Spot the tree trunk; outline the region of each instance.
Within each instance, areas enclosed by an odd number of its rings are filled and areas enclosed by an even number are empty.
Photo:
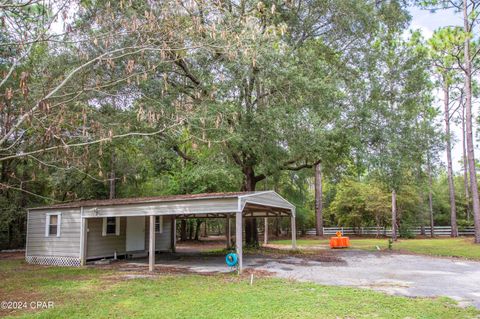
[[[466,220],[469,221],[470,219],[471,204],[470,201],[470,194],[468,178],[468,167],[467,158],[466,145],[465,124],[465,105],[463,105],[462,110],[462,138],[463,158],[463,162],[464,184],[465,195],[466,205]]]
[[[198,219],[196,219],[196,224],[195,231],[194,240],[198,241],[200,237],[201,229],[202,220]]]
[[[116,195],[116,191],[115,186],[116,186],[115,166],[115,154],[113,150],[112,152],[110,162],[111,172],[110,170],[109,177],[109,199],[114,199]]]
[[[478,191],[478,186],[476,176],[476,172],[474,152],[474,144],[472,130],[472,99],[471,76],[472,65],[470,55],[470,38],[466,36],[464,48],[464,59],[465,67],[464,65],[465,77],[465,91],[466,99],[465,103],[466,113],[466,132],[468,164],[469,169],[470,185],[472,200],[473,216],[475,227],[475,243],[480,244],[480,201]],[[467,4],[467,0],[463,0],[464,31],[469,34],[470,28],[468,19]]]
[[[193,219],[190,219],[189,222],[189,240],[192,240],[193,239],[194,231],[194,224]]]
[[[258,247],[259,245],[258,235],[257,218],[245,218],[245,243],[247,247]],[[258,179],[255,175],[252,167],[244,167],[243,171],[244,173],[244,183],[242,189],[244,191],[255,191],[256,185]]]
[[[280,219],[278,218],[276,218],[274,222],[275,226],[275,236],[278,238],[280,235]]]
[[[258,237],[257,220],[256,218],[246,218],[245,221],[245,243],[247,247],[258,247],[259,245]]]
[[[448,80],[445,76],[443,79],[444,85],[443,89],[444,97],[444,117],[445,125],[446,143],[447,165],[447,172],[449,188],[450,214],[451,212],[451,237],[458,237],[457,225],[456,210],[455,197],[455,193],[453,177],[452,159],[451,152],[451,137],[450,128],[449,99],[449,89]]]
[[[435,235],[434,223],[433,206],[432,196],[432,192],[433,191],[429,190],[429,203],[430,221],[430,236],[433,238]]]
[[[316,228],[316,236],[323,236],[323,214],[322,209],[323,211],[323,201],[322,197],[323,193],[322,188],[322,178],[321,163],[315,164],[315,206]]]
[[[422,210],[421,217],[420,235],[422,236],[424,236],[426,235],[425,224],[426,220],[424,210],[425,207],[424,196],[423,188],[420,188],[419,199],[420,197],[421,207],[422,207],[421,212]],[[420,167],[419,171],[420,173],[420,169],[421,169]]]
[[[397,240],[397,216],[396,197],[396,191],[394,190],[392,190],[392,217],[392,240],[395,241]]]
[[[429,189],[428,197],[429,201],[429,205],[430,225],[430,234],[432,238],[435,236],[434,229],[434,222],[433,207],[432,188],[432,179],[431,168],[430,157],[428,153],[427,154],[427,169],[428,173]]]
[[[187,239],[187,221],[184,219],[182,219],[181,222],[180,233],[180,237],[181,241],[186,241]]]

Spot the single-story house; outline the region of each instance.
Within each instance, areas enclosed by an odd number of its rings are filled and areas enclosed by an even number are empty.
[[[243,218],[256,217],[266,218],[287,216],[291,217],[292,229],[292,247],[296,248],[295,207],[274,191],[212,193],[184,195],[151,197],[77,201],[29,209],[27,222],[26,261],[33,264],[68,266],[82,266],[90,259],[106,258],[140,252],[149,252],[149,269],[153,270],[155,262],[155,252],[164,251],[175,251],[176,239],[176,220],[192,218],[227,218],[227,242],[230,243],[231,229],[231,219],[235,216],[235,242],[241,271],[242,265]]]

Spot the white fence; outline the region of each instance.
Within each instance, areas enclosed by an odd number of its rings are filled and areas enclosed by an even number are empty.
[[[345,235],[365,235],[386,236],[391,237],[391,228],[379,227],[360,227],[356,228],[350,227],[323,227],[324,235],[335,235],[337,231],[341,231]],[[450,236],[451,232],[451,226],[434,226],[434,232],[435,236]],[[467,227],[465,228],[459,228],[457,233],[461,236],[465,236],[474,235],[474,227]],[[417,227],[410,230],[415,235],[421,235],[421,227]],[[315,229],[310,229],[306,231],[306,235],[315,235],[316,233]],[[425,235],[430,236],[430,226],[424,226]]]
[[[345,235],[355,235],[378,236],[391,237],[391,228],[379,227],[360,227],[356,228],[352,227],[325,227],[323,228],[325,236],[335,235],[337,231],[341,231]],[[451,236],[451,226],[434,226],[434,232],[435,236]],[[466,227],[464,228],[459,228],[458,231],[459,236],[474,236],[474,227]],[[410,230],[414,236],[422,235],[421,227],[416,227]],[[222,229],[219,231],[208,230],[208,235],[211,236],[222,235]],[[425,236],[430,236],[430,227],[425,225],[424,230]],[[305,235],[316,235],[315,229],[308,229]],[[290,229],[282,229],[280,234],[284,235],[288,233]],[[263,237],[263,228],[258,228],[258,235]],[[268,232],[272,235],[275,233],[273,229]],[[302,232],[297,230],[298,235],[302,235]]]

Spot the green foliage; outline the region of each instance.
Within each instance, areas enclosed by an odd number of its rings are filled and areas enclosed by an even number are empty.
[[[328,213],[335,216],[336,225],[357,227],[368,226],[385,226],[388,221],[388,215],[391,208],[389,200],[389,192],[381,188],[378,182],[363,182],[350,179],[344,179],[337,185],[335,198],[328,207]]]
[[[413,224],[403,221],[402,222],[399,227],[399,236],[402,238],[408,239],[412,239],[415,238],[415,234],[413,233],[412,228]]]
[[[300,3],[244,1],[238,6],[223,2],[192,2],[186,9],[183,3],[140,1],[72,1],[75,12],[61,37],[57,33],[52,41],[34,41],[28,55],[25,45],[0,45],[0,73],[6,74],[17,56],[26,54],[4,86],[10,93],[0,95],[0,119],[18,119],[27,110],[34,110],[3,145],[0,157],[0,226],[2,238],[19,238],[7,246],[21,246],[26,207],[57,201],[109,198],[111,179],[115,180],[115,197],[125,197],[264,189],[274,189],[297,206],[298,228],[305,230],[314,226],[314,200],[311,188],[314,162],[321,160],[324,173],[324,200],[327,224],[360,226],[389,225],[390,191],[397,189],[400,219],[413,224],[425,223],[425,166],[427,154],[434,162],[440,136],[435,120],[438,113],[432,106],[429,62],[433,55],[418,32],[404,36],[409,20],[405,4],[400,1],[308,1]],[[10,18],[14,26],[0,30],[1,43],[11,43],[30,33],[33,38],[46,27],[55,7],[32,4],[0,13]],[[433,187],[436,222],[447,223],[444,197],[440,176]],[[441,31],[428,43],[438,51],[446,49],[446,41],[460,41],[464,36],[458,29]],[[48,100],[44,96],[76,69],[77,73]],[[148,136],[112,137],[130,133],[152,134]],[[13,236],[11,228],[20,232]],[[104,59],[90,60],[102,55]]]

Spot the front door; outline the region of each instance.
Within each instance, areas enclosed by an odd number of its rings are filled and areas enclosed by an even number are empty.
[[[126,251],[134,251],[145,250],[145,216],[140,216],[138,217],[127,217],[126,230]]]

